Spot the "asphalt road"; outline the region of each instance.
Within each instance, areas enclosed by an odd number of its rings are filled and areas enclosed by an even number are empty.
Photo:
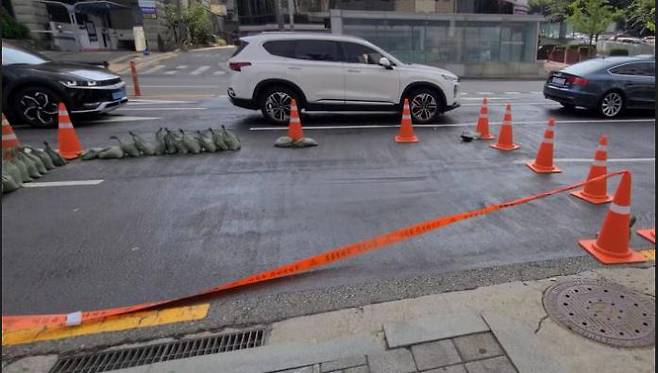
[[[2,315],[69,312],[127,305],[182,296],[243,276],[414,223],[552,189],[585,179],[599,134],[609,135],[609,170],[630,169],[633,175],[633,212],[638,218],[636,227],[655,226],[655,120],[653,113],[631,112],[616,120],[603,120],[584,110],[569,112],[541,97],[542,82],[464,81],[462,107],[445,114],[436,126],[415,128],[421,143],[400,145],[393,141],[399,116],[375,114],[312,114],[303,117],[306,135],[319,141],[320,147],[294,150],[273,148],[275,139],[285,133],[285,128],[270,126],[255,112],[234,108],[220,92],[199,90],[205,98],[191,96],[185,84],[201,77],[179,76],[179,89],[167,88],[137,100],[99,121],[75,125],[84,147],[111,145],[110,135],[128,139],[128,130],[150,137],[159,127],[180,128],[190,131],[223,125],[239,134],[244,148],[234,153],[145,157],[139,159],[76,161],[51,172],[39,182],[89,180],[103,180],[97,185],[26,188],[2,197]],[[302,314],[443,291],[472,288],[483,284],[568,273],[598,265],[576,244],[578,239],[595,236],[608,207],[593,206],[564,194],[461,222],[357,258],[288,279],[251,287],[212,299],[211,315],[203,322],[171,327],[169,333],[273,320]],[[490,97],[490,120],[495,134],[506,102],[512,103],[514,138],[522,149],[504,154],[489,148],[486,142],[461,143],[460,132],[474,129],[482,95]],[[549,116],[557,118],[555,159],[563,173],[536,176],[522,163],[533,158]],[[56,144],[56,130],[15,127],[20,142],[39,145],[44,139]],[[632,244],[646,248],[649,244],[633,235]],[[144,338],[139,332],[128,332],[132,339]],[[608,188],[613,192],[618,180],[611,180]],[[218,84],[226,77],[209,75]],[[174,59],[169,66],[184,64]]]

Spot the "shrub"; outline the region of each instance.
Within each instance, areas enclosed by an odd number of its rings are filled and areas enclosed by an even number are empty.
[[[9,14],[3,6],[2,8],[0,18],[1,25],[0,32],[0,37],[8,39],[29,39],[29,29],[25,26],[19,23],[12,17]]]

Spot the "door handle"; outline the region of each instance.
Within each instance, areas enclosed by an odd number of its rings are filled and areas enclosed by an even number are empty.
[[[359,73],[362,71],[359,69],[347,69],[347,72],[355,73]]]

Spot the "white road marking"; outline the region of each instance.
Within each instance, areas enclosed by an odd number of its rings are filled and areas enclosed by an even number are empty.
[[[189,66],[185,65],[180,65],[175,68],[178,70],[180,70],[185,69]]]
[[[475,92],[478,94],[485,95],[490,95],[495,93],[492,92]]]
[[[100,120],[96,121],[91,121],[88,123],[93,123],[97,124],[104,123],[125,122],[138,121],[155,120],[162,119],[159,117],[147,117],[125,116],[119,116],[121,115],[117,116],[108,117],[105,119]]]
[[[507,92],[503,92],[506,94],[516,95],[521,94],[521,92],[511,91]]]
[[[209,69],[210,69],[210,66],[206,65],[202,66],[201,66],[190,73],[190,75],[198,75],[204,72]]]
[[[216,71],[212,74],[215,76],[221,75],[225,75],[226,73],[225,71],[219,70],[217,71]]]
[[[90,180],[68,181],[44,182],[38,182],[24,183],[23,186],[27,188],[50,187],[70,186],[89,185],[97,185],[103,182],[103,179],[96,180]]]
[[[149,108],[125,108],[117,109],[117,111],[156,111],[177,110],[207,110],[207,108],[203,107],[160,107],[156,108],[152,107],[147,107]]]
[[[191,85],[187,86],[183,85],[146,85],[140,84],[140,87],[153,88],[197,88],[202,89],[215,88],[219,88],[215,85]],[[132,85],[128,83],[127,87],[132,87]],[[178,73],[175,71],[173,71],[173,74]],[[166,72],[168,73],[172,72],[170,71],[171,72]]]
[[[141,105],[162,104],[175,104],[190,103],[190,101],[186,101],[164,100],[142,99],[133,99],[129,100],[128,105]]]
[[[169,71],[165,72],[165,75],[173,75],[177,74],[178,71],[174,70]]]
[[[399,128],[398,124],[394,125],[356,125],[334,126],[304,126],[303,129],[314,130],[330,130],[353,129],[368,129],[391,128]],[[558,121],[558,124],[594,124],[610,122],[625,123],[640,123],[645,122],[654,124],[655,120],[653,119],[630,119],[626,120],[584,120]],[[470,123],[442,124],[423,124],[413,125],[414,128],[431,128],[454,127],[475,127],[475,122]],[[250,127],[249,131],[288,131],[287,127],[281,126],[283,127]],[[514,122],[514,125],[532,124],[537,125],[546,125],[546,120],[542,121],[534,121]],[[503,122],[490,122],[489,125],[499,125]]]
[[[535,94],[541,94],[544,92],[538,91],[532,91],[528,93]]]
[[[553,105],[562,106],[558,103],[553,101],[547,100],[546,101],[540,102],[515,102],[514,106],[531,105]],[[475,103],[463,103],[465,104],[461,104],[461,106],[481,106],[481,104]],[[505,105],[504,104],[504,103],[490,103],[489,106]]]
[[[607,160],[607,162],[655,162],[655,158],[612,158]],[[591,158],[555,158],[554,161],[564,163],[590,163],[594,160]],[[512,163],[519,164],[525,164],[528,160],[516,160]]]
[[[167,66],[163,65],[158,65],[154,67],[143,72],[141,73],[144,74],[151,74],[161,70],[165,68]]]

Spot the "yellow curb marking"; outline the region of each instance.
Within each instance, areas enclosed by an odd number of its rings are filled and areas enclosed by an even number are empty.
[[[46,327],[25,329],[9,332],[2,333],[2,346],[31,343],[41,341],[62,339],[91,334],[95,334],[107,332],[113,332],[138,328],[155,326],[186,321],[198,320],[206,317],[209,309],[209,304],[204,304],[166,309],[158,311],[150,311],[138,312],[122,316],[111,317],[105,320],[77,326],[65,328],[58,328],[50,330]]]
[[[638,252],[648,260],[651,261],[655,261],[655,249],[648,249],[644,250],[641,250]]]

